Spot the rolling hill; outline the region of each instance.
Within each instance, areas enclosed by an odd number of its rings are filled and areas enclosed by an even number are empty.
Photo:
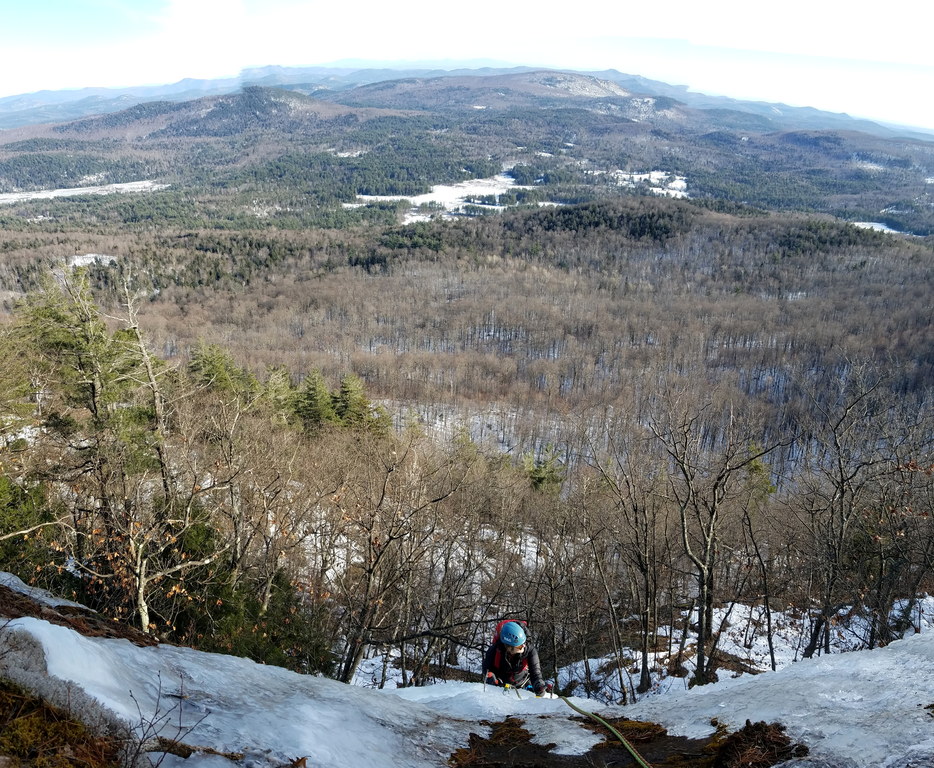
[[[897,230],[924,235],[934,230],[934,142],[864,132],[865,124],[827,117],[828,129],[794,127],[820,124],[819,115],[775,110],[770,115],[738,105],[699,108],[670,97],[635,93],[622,82],[580,73],[525,71],[383,80],[340,89],[312,83],[287,88],[254,86],[195,99],[146,101],[121,110],[51,125],[24,126],[0,133],[0,192],[79,186],[90,176],[112,183],[156,177],[180,187],[228,196],[261,185],[270,205],[295,210],[295,194],[310,195],[315,204],[354,204],[358,195],[417,195],[435,185],[491,175],[504,168],[518,168],[517,181],[534,183],[536,202],[572,203],[630,192],[618,175],[663,172],[686,179],[688,196],[770,208],[827,213],[847,220],[879,222]]]

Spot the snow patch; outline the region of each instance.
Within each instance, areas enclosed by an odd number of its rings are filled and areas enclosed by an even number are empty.
[[[119,193],[134,193],[155,191],[167,188],[169,185],[160,183],[150,180],[96,186],[92,186],[25,192],[20,192],[0,194],[0,204],[13,204],[36,199],[47,199],[87,195],[103,195]]]
[[[880,232],[895,234],[905,234],[882,223],[874,222],[852,222],[853,226],[862,229],[867,229]]]
[[[386,196],[374,195],[361,195],[357,197],[359,204],[348,203],[343,206],[349,208],[372,202],[408,200],[413,206],[404,217],[404,223],[428,220],[439,214],[445,217],[451,217],[463,214],[467,205],[476,204],[470,202],[473,198],[494,196],[516,189],[527,189],[531,187],[518,185],[512,177],[502,173],[493,177],[470,180],[448,185],[437,185],[432,187],[430,192],[424,194],[411,196],[397,195]],[[503,206],[483,206],[492,210],[499,210]]]
[[[642,186],[646,187],[650,193],[660,196],[665,196],[675,198],[688,198],[686,177],[678,176],[666,171],[655,170],[645,173],[628,172],[617,169],[608,174],[620,186],[635,188]]]
[[[362,156],[370,150],[364,149],[357,149],[355,150],[347,150],[343,151],[331,150],[334,155],[341,158],[356,158]]]
[[[70,258],[67,265],[72,268],[83,267],[89,266],[93,264],[98,264],[108,266],[116,264],[116,257],[104,254],[88,253],[90,254],[75,255]]]
[[[5,572],[0,572],[0,584],[27,596],[41,604],[53,607],[63,606],[76,607],[84,607],[77,603],[56,597],[46,590],[27,585],[15,575]]]

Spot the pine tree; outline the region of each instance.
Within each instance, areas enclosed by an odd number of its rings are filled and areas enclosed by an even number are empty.
[[[224,545],[198,559],[191,558],[178,546],[192,529],[202,527],[201,484],[183,476],[192,456],[171,460],[166,449],[183,450],[184,443],[170,437],[172,417],[162,412],[168,402],[178,403],[172,377],[161,377],[162,367],[149,352],[131,313],[121,328],[111,333],[93,298],[85,273],[66,271],[18,306],[12,333],[21,359],[26,361],[37,393],[35,418],[44,426],[29,442],[33,471],[45,481],[50,507],[61,509],[69,524],[60,530],[62,551],[85,576],[80,582],[97,608],[121,619],[134,614],[142,630],[151,631],[156,617],[150,612],[150,600],[159,591],[157,586],[167,575],[177,575],[216,560]],[[212,381],[250,381],[221,354],[213,355],[214,371],[229,374],[227,380],[209,373],[207,364],[200,371]]]
[[[380,434],[385,434],[389,429],[390,425],[388,416],[382,408],[372,404],[366,394],[363,381],[356,374],[347,374],[342,378],[338,392],[334,396],[334,407],[337,417],[344,426],[354,429],[363,429]]]
[[[278,425],[285,425],[292,420],[294,413],[292,405],[296,395],[288,369],[284,366],[276,366],[269,368],[263,388],[263,399],[269,411],[271,420]]]
[[[558,493],[564,478],[564,473],[561,467],[556,448],[548,446],[545,453],[537,459],[531,452],[523,457],[523,466],[533,488],[546,493]]]
[[[340,422],[334,407],[334,397],[327,387],[322,374],[319,369],[312,369],[304,379],[295,394],[292,406],[294,412],[301,421],[305,430],[309,432],[317,431],[326,424]]]
[[[237,364],[233,359],[229,351],[217,345],[201,342],[194,351],[189,366],[189,372],[195,381],[216,391],[233,393],[247,399],[251,398],[259,392],[260,386],[253,374]]]
[[[364,385],[361,379],[354,374],[347,374],[341,380],[339,390],[335,398],[334,406],[337,416],[344,425],[350,427],[364,427],[370,418],[370,403],[365,393]]]

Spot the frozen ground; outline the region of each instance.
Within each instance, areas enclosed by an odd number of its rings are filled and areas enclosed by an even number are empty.
[[[0,194],[0,204],[13,204],[26,201],[40,199],[47,199],[85,195],[102,195],[118,193],[133,193],[154,191],[166,188],[168,185],[149,180],[141,181],[93,186]]]
[[[869,229],[880,232],[896,234],[905,234],[903,233],[891,228],[884,224],[876,222],[853,222],[853,226],[863,229]]]
[[[454,215],[463,211],[465,205],[469,204],[470,198],[501,194],[511,190],[530,188],[518,185],[513,178],[503,173],[484,179],[476,179],[449,185],[434,185],[430,192],[421,195],[409,196],[358,196],[359,204],[382,201],[409,200],[413,206],[403,219],[405,223],[430,219],[433,214]],[[426,210],[430,206],[435,208]]]
[[[665,171],[653,171],[646,173],[633,173],[620,170],[616,170],[610,174],[615,180],[618,185],[633,188],[644,187],[653,195],[677,198],[688,198],[686,177],[674,175]]]

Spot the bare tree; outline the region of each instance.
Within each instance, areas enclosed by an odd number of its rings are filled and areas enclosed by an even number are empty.
[[[411,430],[401,441],[361,432],[356,433],[356,459],[335,501],[346,523],[347,543],[345,567],[338,580],[345,608],[346,643],[339,678],[347,682],[352,678],[367,645],[381,637],[391,644],[393,634],[406,624],[404,618],[413,598],[411,587],[427,560],[438,525],[437,507],[455,492],[463,480],[462,472],[450,472],[450,464],[434,464],[420,448],[418,435]]]
[[[714,633],[713,610],[718,594],[716,579],[724,529],[741,515],[750,490],[750,473],[779,443],[755,449],[757,439],[762,433],[756,426],[751,412],[737,414],[729,398],[717,410],[710,404],[697,406],[697,400],[681,398],[668,399],[668,412],[652,420],[648,426],[670,459],[671,473],[667,482],[667,495],[679,514],[682,546],[693,567],[698,601],[698,621],[695,682],[702,685],[711,681],[711,671],[708,667],[708,653]]]
[[[795,512],[808,534],[810,547],[808,554],[817,589],[817,604],[803,656],[809,658],[822,648],[829,651],[829,628],[838,611],[861,600],[862,592],[852,568],[853,559],[862,557],[858,527],[863,514],[875,508],[883,478],[898,464],[896,449],[905,436],[896,413],[896,405],[882,386],[879,377],[867,366],[851,365],[844,379],[811,395],[813,417],[802,437],[805,469],[799,476]]]
[[[593,533],[599,538],[606,537],[632,573],[633,588],[632,593],[640,619],[640,679],[636,690],[642,694],[652,686],[649,656],[654,647],[660,584],[667,566],[663,558],[666,550],[668,505],[663,496],[665,479],[657,453],[653,454],[648,435],[642,434],[634,423],[617,420],[608,425],[608,431],[604,438],[605,450],[599,450],[595,441],[591,441],[591,461],[602,482],[600,486],[607,496],[608,508],[597,511],[604,524]]]

